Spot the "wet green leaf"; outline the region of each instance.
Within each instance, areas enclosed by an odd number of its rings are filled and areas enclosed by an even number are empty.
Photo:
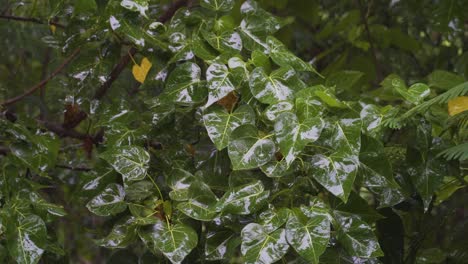
[[[205,107],[208,107],[219,100],[227,95],[231,92],[235,90],[235,87],[231,81],[229,77],[230,73],[226,65],[217,63],[213,63],[213,64],[209,66],[206,73],[206,77],[208,82],[208,100]]]
[[[327,127],[327,136],[325,143],[336,148],[330,155],[318,154],[308,160],[314,169],[313,177],[331,193],[346,202],[351,191],[355,179],[359,164],[359,159],[358,155],[360,146],[360,126],[361,124],[359,119],[343,120]]]
[[[280,41],[273,37],[269,36],[266,41],[268,46],[270,56],[274,62],[278,65],[282,67],[287,67],[289,66],[293,68],[297,71],[306,71],[317,72],[312,66],[296,56],[287,49]]]
[[[229,189],[219,200],[216,206],[216,210],[225,213],[239,214],[243,215],[252,213],[258,210],[263,206],[264,206],[269,196],[270,192],[265,190],[264,185],[259,181],[257,181],[252,183]]]
[[[273,141],[266,136],[264,137],[260,137],[255,126],[249,124],[245,125],[241,125],[234,130],[231,135],[228,146],[228,153],[234,170],[239,170],[256,168],[265,164],[272,159],[275,152],[275,145]]]
[[[205,8],[211,9],[211,10],[224,12],[228,11],[232,9],[234,5],[234,1],[232,0],[202,0],[200,3],[201,6]]]
[[[306,117],[302,120],[298,120],[297,116],[293,113],[287,112],[278,115],[274,127],[276,138],[280,147],[280,150],[283,155],[288,166],[292,163],[295,159],[303,150],[307,144],[313,142],[318,139],[324,126],[323,120],[319,117],[314,117],[312,116]]]
[[[298,90],[305,87],[304,85],[298,78],[295,71],[289,67],[283,67],[274,71],[268,75],[262,67],[258,67],[252,71],[249,82],[250,89],[255,98],[261,102],[267,104],[274,104],[281,101],[290,100],[294,98],[294,93]]]
[[[242,105],[233,112],[229,113],[222,107],[218,106],[214,106],[208,109],[203,116],[203,120],[207,131],[210,138],[216,146],[218,150],[224,149],[228,144],[232,131],[238,127],[245,124],[254,124],[255,120],[255,115],[251,107],[247,105]]]
[[[7,232],[7,237],[8,241],[7,245],[9,253],[14,260],[18,263],[25,264],[33,264],[38,263],[43,253],[47,235],[46,232],[46,226],[43,220],[36,215],[31,215],[18,219],[17,225],[16,227],[10,226],[7,228],[16,228],[12,233]]]
[[[264,116],[270,121],[275,121],[276,119],[281,113],[286,112],[290,112],[293,110],[294,106],[291,102],[287,101],[283,101],[275,104],[271,105],[266,108],[264,112]]]
[[[362,139],[362,144],[359,159],[360,159],[359,172],[363,179],[363,185],[368,187],[371,191],[376,193],[380,202],[380,207],[391,206],[396,204],[404,200],[404,196],[398,185],[393,178],[391,165],[386,156],[382,145],[377,139],[365,136]]]
[[[179,168],[175,168],[167,175],[166,179],[167,185],[173,190],[169,194],[170,198],[177,201],[187,201],[189,196],[188,191],[190,186],[195,180],[194,176],[189,172]]]
[[[208,233],[206,238],[205,249],[205,253],[206,259],[210,261],[219,260],[229,259],[230,257],[234,255],[236,247],[240,245],[241,241],[239,237],[234,234],[230,231],[214,231]]]
[[[330,223],[329,216],[320,210],[316,210],[313,208],[309,208],[305,206],[301,206],[300,211],[296,210],[290,214],[286,227],[286,235],[288,243],[295,249],[298,254],[310,263],[319,263],[319,257],[326,249],[330,236]]]
[[[122,0],[121,2],[121,6],[127,9],[132,11],[139,12],[142,16],[147,17],[146,14],[147,9],[148,11],[149,5],[148,0]]]
[[[113,183],[108,185],[103,191],[88,202],[86,206],[89,210],[95,214],[102,216],[106,216],[113,215],[117,214],[125,210],[127,206],[124,201],[125,194],[124,189],[121,185]]]
[[[100,157],[105,160],[118,172],[123,176],[124,181],[135,181],[143,179],[146,175],[148,167],[148,163],[150,158],[148,153],[143,148],[136,146],[125,146],[111,149],[101,154]]]
[[[213,220],[217,213],[215,207],[218,200],[216,196],[207,185],[199,181],[195,181],[197,182],[192,183],[188,189],[188,201],[184,202],[178,204],[177,207],[181,212],[192,218],[196,220],[204,221],[208,221]]]
[[[380,248],[378,241],[369,225],[365,222],[355,215],[344,214],[339,212],[334,212],[334,217],[336,224],[333,225],[337,230],[337,239],[350,255],[354,256],[367,258],[383,256],[383,252]]]
[[[162,252],[173,264],[182,263],[185,258],[196,246],[198,242],[198,237],[196,232],[190,227],[184,224],[179,223],[173,224],[169,224],[160,220],[155,224],[147,227],[139,231],[139,235],[146,244],[148,246],[153,249],[153,252]]]
[[[285,229],[282,228],[270,233],[260,224],[252,223],[247,225],[243,228],[241,233],[242,239],[241,251],[245,259],[245,263],[263,263],[267,264],[274,263],[282,258],[287,252],[289,248],[289,245],[286,240],[286,234]]]
[[[201,71],[200,67],[196,64],[191,62],[187,62],[177,66],[170,74],[166,82],[165,91],[165,96],[170,100],[177,103],[181,104],[188,105],[200,102],[206,97],[206,87],[203,86],[200,79],[201,75]]]
[[[119,248],[125,248],[135,241],[137,237],[135,221],[134,217],[130,217],[125,219],[114,225],[110,233],[105,237],[97,241],[98,245],[105,247],[114,249]]]

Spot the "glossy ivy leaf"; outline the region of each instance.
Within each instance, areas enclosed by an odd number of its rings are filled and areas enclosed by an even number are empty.
[[[228,146],[228,153],[232,163],[233,170],[242,170],[256,168],[265,164],[271,160],[275,152],[275,145],[273,141],[266,136],[264,137],[260,137],[256,127],[249,124],[238,126],[233,132],[232,132]]]
[[[306,71],[317,72],[312,66],[296,56],[286,48],[286,46],[277,39],[272,36],[268,36],[266,41],[268,46],[268,51],[270,56],[275,63],[281,67],[287,67],[289,66],[293,68],[297,71]]]
[[[233,8],[234,4],[234,1],[232,0],[203,0],[199,3],[202,7],[216,11],[225,12],[229,11]]]
[[[155,252],[161,252],[174,264],[182,263],[185,258],[198,244],[198,237],[196,232],[190,227],[181,223],[172,224],[157,219],[157,223],[139,231],[140,236],[147,246],[151,248]]]
[[[244,17],[240,24],[240,32],[242,36],[245,43],[245,47],[249,50],[253,51],[257,48],[267,50],[266,37],[272,35],[284,26],[292,21],[291,19],[283,19],[276,17],[262,9],[258,5],[255,1],[245,1],[241,7],[241,12]]]
[[[206,260],[211,261],[220,260],[224,260],[228,259],[236,253],[236,247],[241,244],[241,239],[237,235],[228,230],[224,231],[216,231],[208,232],[206,237],[205,248],[205,254]]]
[[[114,249],[119,248],[125,248],[135,241],[137,237],[137,227],[135,223],[135,217],[128,217],[114,225],[110,233],[105,237],[97,241],[98,245],[105,247]]]
[[[250,61],[257,67],[263,67],[264,70],[268,72],[272,71],[271,70],[271,65],[270,60],[267,54],[257,49],[252,51]]]
[[[11,256],[17,263],[24,264],[33,264],[38,263],[41,257],[44,252],[47,235],[46,230],[46,226],[43,220],[39,216],[31,214],[23,218],[18,219],[17,226],[7,226],[8,229],[6,235],[8,243],[7,244],[8,251]],[[10,232],[8,231],[14,228],[14,231]]]
[[[170,101],[186,105],[189,105],[200,102],[206,97],[206,88],[202,84],[200,80],[201,75],[201,71],[200,67],[196,64],[192,62],[186,62],[182,64],[177,66],[170,74],[166,82],[165,95]]]
[[[340,198],[345,202],[346,202],[353,185],[358,167],[358,160],[357,156],[348,154],[343,152],[337,152],[329,156],[318,154],[314,156],[310,159],[310,162],[315,169],[314,178],[329,191],[334,195]]]
[[[105,160],[118,172],[122,175],[125,182],[141,180],[145,177],[148,169],[148,165],[150,157],[147,151],[142,148],[138,146],[125,146],[123,147],[113,148],[101,154],[100,157]]]
[[[360,118],[345,118],[338,121],[330,122],[326,122],[326,124],[319,141],[316,143],[320,143],[331,149],[338,151],[343,151],[350,154],[358,155],[360,151],[361,145],[361,132],[362,122]]]
[[[60,144],[59,138],[49,134],[32,134],[25,126],[18,124],[8,125],[7,133],[12,135],[16,139],[8,146],[11,152],[19,161],[30,169],[42,176],[47,176],[47,170],[54,168],[57,160]]]
[[[393,108],[392,106],[388,106],[380,108],[375,105],[369,104],[364,106],[360,112],[360,117],[362,121],[364,131],[371,136],[378,138],[382,134],[383,126],[383,121],[394,116],[397,112],[397,108]]]
[[[263,206],[264,206],[269,196],[270,192],[265,190],[264,185],[259,181],[248,184],[232,188],[227,191],[219,200],[216,206],[216,211],[224,213],[228,213],[244,215],[252,213],[257,211]]]
[[[269,209],[261,213],[259,216],[260,221],[259,222],[264,228],[264,230],[268,233],[270,233],[276,230],[285,224],[290,214],[290,210],[286,208],[282,208],[276,209],[271,205],[269,205]]]
[[[338,212],[334,212],[333,215],[335,221],[334,226],[337,231],[337,239],[350,255],[360,257],[369,258],[383,256],[383,252],[380,248],[378,241],[373,232],[370,226],[356,215],[345,214]]]
[[[316,97],[315,92],[317,90],[316,87],[308,87],[297,92],[295,102],[296,113],[300,121],[310,116],[319,116],[323,113],[326,108],[325,104]]]
[[[189,172],[179,168],[174,168],[166,177],[166,184],[173,190],[168,194],[172,200],[181,201],[185,201],[189,199],[189,187],[195,180],[194,176]]]
[[[285,229],[281,228],[269,233],[262,225],[255,223],[250,223],[243,228],[241,233],[242,239],[241,251],[244,257],[245,263],[256,263],[269,264],[274,263],[282,258],[287,252],[289,248],[289,245],[286,240],[286,234]]]
[[[260,168],[265,175],[272,178],[276,178],[285,176],[290,174],[294,171],[293,168],[295,166],[289,166],[285,159],[284,158],[280,160],[273,160],[262,166]]]
[[[188,190],[188,201],[184,202],[178,204],[177,207],[181,212],[193,219],[201,221],[208,221],[213,220],[217,213],[215,207],[218,200],[216,196],[211,190],[208,185],[200,181],[196,181],[191,184]]]
[[[319,117],[307,117],[303,120],[298,120],[297,116],[294,113],[286,112],[278,115],[274,127],[276,138],[280,147],[280,150],[283,155],[288,166],[290,165],[303,150],[308,143],[313,142],[318,139],[324,126],[323,120]]]
[[[360,131],[361,123],[359,119],[344,119],[327,127],[327,132],[324,140],[326,145],[337,149],[329,155],[319,154],[313,156],[309,161],[314,170],[313,177],[331,193],[346,202],[351,191],[358,170],[359,162],[358,154],[360,150]]]
[[[425,158],[421,158],[422,154],[419,152],[415,152],[411,151],[413,152],[408,153],[408,161],[410,165],[408,169],[408,172],[411,178],[412,183],[421,197],[423,201],[424,207],[424,211],[428,209],[433,198],[433,196],[440,185],[443,179],[443,175],[447,175],[446,167],[446,161],[435,158],[433,152],[429,152]]]
[[[321,86],[321,89],[317,89],[314,94],[330,107],[341,108],[346,108],[346,105],[342,102],[332,93],[331,89]]]
[[[328,214],[322,212],[324,210],[318,210],[312,207],[301,206],[300,210],[294,210],[294,212],[290,214],[286,227],[286,235],[288,243],[294,248],[299,255],[308,261],[308,263],[319,263],[319,258],[326,248],[330,238],[330,220]]]
[[[132,183],[125,186],[125,191],[127,199],[134,201],[140,201],[148,197],[154,193],[155,192],[155,188],[152,182],[144,180],[143,181],[133,182]]]
[[[290,100],[294,98],[294,93],[305,86],[298,78],[294,69],[287,67],[279,68],[268,75],[262,67],[258,67],[252,71],[249,82],[250,89],[255,98],[261,102],[267,104],[274,104],[281,101]]]
[[[121,185],[114,183],[108,185],[102,192],[90,200],[86,205],[89,211],[90,211],[97,215],[101,216],[105,216],[114,215],[119,213],[125,210],[127,206],[124,200],[125,194],[124,189]]]
[[[217,63],[212,63],[208,68],[206,73],[206,77],[208,82],[208,100],[204,107],[208,107],[219,100],[227,95],[231,92],[235,90],[235,86],[230,79],[230,73],[226,65]]]
[[[286,112],[292,112],[294,105],[289,101],[282,101],[267,107],[264,112],[264,116],[270,121],[275,121],[276,119],[281,113]]]
[[[50,215],[61,217],[65,216],[67,214],[64,209],[63,206],[47,202],[46,200],[41,197],[38,193],[34,192],[28,192],[27,195],[31,203],[37,210],[46,212]]]
[[[218,106],[214,106],[208,109],[204,114],[203,119],[208,135],[215,145],[218,150],[224,149],[228,144],[232,131],[238,127],[245,124],[254,124],[255,120],[255,114],[252,108],[248,105],[242,105],[233,112],[229,113],[222,107]]]
[[[232,31],[226,31],[219,33],[208,31],[201,31],[203,38],[215,49],[221,53],[221,56],[226,56],[226,53],[239,53],[242,49],[243,45],[242,44],[242,40],[238,32]]]
[[[359,173],[362,177],[363,185],[368,187],[373,192],[377,194],[380,202],[379,208],[380,207],[392,206],[404,200],[404,196],[399,185],[394,181],[391,165],[386,156],[382,143],[375,139],[367,136],[363,136],[361,150],[359,157],[360,161],[359,168]]]

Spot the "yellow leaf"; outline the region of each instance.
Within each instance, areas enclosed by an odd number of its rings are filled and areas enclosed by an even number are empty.
[[[450,116],[453,116],[457,114],[468,110],[468,96],[463,96],[452,99],[448,103],[448,111]]]
[[[141,65],[139,65],[135,64],[132,69],[132,71],[134,78],[139,82],[143,84],[149,71],[152,66],[152,63],[145,57],[144,57],[141,62]]]
[[[50,25],[50,29],[53,34],[55,34],[56,30],[56,26],[54,25]]]

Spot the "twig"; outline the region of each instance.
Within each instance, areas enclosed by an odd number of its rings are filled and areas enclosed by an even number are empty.
[[[6,156],[10,151],[7,147],[0,146],[0,155]]]
[[[362,18],[364,25],[368,41],[370,45],[372,56],[374,62],[376,73],[377,82],[379,83],[382,79],[382,74],[379,63],[378,63],[376,50],[370,33],[368,22],[368,16],[369,10],[365,13],[363,9],[364,8],[361,2],[361,0],[357,0]]]
[[[86,167],[75,166],[61,165],[59,164],[54,167],[66,169],[74,171],[83,171],[85,172],[90,171],[93,169]]]
[[[136,54],[137,51],[133,46],[120,60],[117,65],[113,68],[107,79],[96,92],[93,98],[99,100],[105,95],[112,84],[131,61],[132,57]],[[189,0],[180,0],[175,2],[162,14],[158,20],[159,22],[164,23],[171,19],[172,17],[179,8],[187,4]]]
[[[112,84],[126,67],[131,60],[131,56],[133,56],[137,51],[133,46],[127,53],[126,55],[121,58],[119,62],[113,69],[109,75],[107,79],[96,92],[93,98],[98,100],[102,98],[106,93],[109,88],[110,88]]]
[[[54,123],[49,121],[43,121],[39,120],[39,123],[43,124],[46,129],[56,134],[61,137],[68,137],[83,140],[88,138],[91,137],[87,134],[79,132],[73,129],[68,129],[64,128],[61,124]]]
[[[47,24],[42,21],[36,18],[26,17],[22,17],[10,15],[0,15],[0,19],[14,20],[17,21],[30,22],[40,24]],[[51,21],[48,22],[49,25],[53,25],[60,28],[65,28],[65,26],[59,23]]]
[[[38,84],[34,86],[22,94],[13,98],[7,100],[1,103],[0,104],[0,105],[5,106],[7,106],[15,103],[19,101],[25,97],[33,93],[37,90],[44,86],[46,84],[54,77],[60,73],[78,54],[80,52],[80,48],[77,48],[49,77],[43,80]]]

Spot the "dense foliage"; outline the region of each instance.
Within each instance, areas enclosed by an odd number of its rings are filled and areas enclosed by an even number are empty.
[[[465,263],[468,257],[467,178],[468,138],[468,19],[467,0],[355,1],[304,0],[252,1],[231,0],[169,1],[144,0],[3,0],[0,9],[0,113],[0,263]]]

